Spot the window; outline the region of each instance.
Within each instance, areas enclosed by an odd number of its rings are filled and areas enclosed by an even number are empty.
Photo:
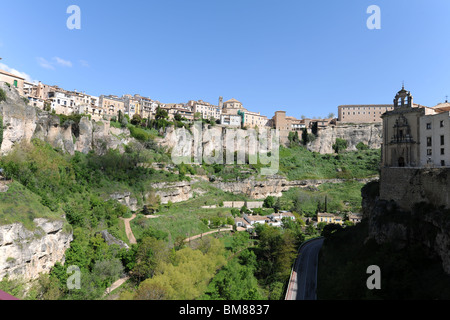
[[[445,166],[445,161],[443,160],[441,160],[441,166]]]
[[[431,147],[432,145],[432,138],[431,137],[427,137],[427,147]]]
[[[445,138],[442,134],[440,137],[440,142],[442,147],[445,143]]]
[[[427,156],[431,156],[432,154],[432,149],[427,149]]]
[[[441,155],[445,155],[445,149],[443,148],[441,148]]]
[[[431,130],[431,123],[427,123],[426,125],[426,129],[429,130]]]
[[[444,126],[444,122],[442,119],[440,122],[440,127],[443,128]]]

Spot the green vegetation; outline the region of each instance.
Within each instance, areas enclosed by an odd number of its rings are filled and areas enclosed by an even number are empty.
[[[7,96],[6,95],[5,91],[2,89],[0,89],[0,102],[5,101],[6,101]]]
[[[0,148],[1,148],[3,140],[3,119],[0,115]]]
[[[318,179],[332,179],[337,178],[344,179],[365,178],[378,175],[379,164],[380,160],[380,150],[369,150],[340,153],[336,155],[327,154],[323,155],[318,153],[308,151],[305,147],[300,146],[292,148],[280,147],[280,173],[284,174],[289,180]]]
[[[29,229],[34,230],[35,226],[33,222],[34,219],[39,218],[58,219],[64,213],[61,211],[57,212],[53,212],[47,207],[43,205],[40,197],[24,187],[19,182],[14,182],[9,185],[8,191],[4,193],[0,193],[0,225],[5,225],[19,222]]]
[[[335,152],[335,153],[339,153],[344,151],[348,148],[348,144],[346,140],[339,138],[337,138],[335,143],[332,147]]]
[[[73,299],[82,300],[101,299],[106,288],[124,272],[132,276],[121,294],[121,299],[282,299],[297,249],[304,240],[318,235],[318,230],[311,225],[306,225],[301,218],[314,215],[319,209],[331,212],[359,212],[361,203],[361,183],[354,181],[333,184],[327,183],[311,189],[294,188],[284,193],[282,197],[268,197],[264,202],[265,208],[253,210],[254,214],[266,214],[283,210],[293,211],[297,218],[296,222],[285,220],[282,228],[258,226],[252,236],[245,232],[230,232],[208,236],[189,242],[183,241],[187,237],[210,231],[233,223],[233,218],[248,212],[247,208],[235,209],[223,208],[223,201],[248,201],[244,195],[235,195],[216,188],[209,181],[192,184],[193,197],[185,202],[161,204],[153,185],[157,182],[189,181],[192,175],[206,175],[210,180],[235,181],[257,175],[260,165],[227,166],[223,165],[178,165],[167,171],[154,169],[151,165],[157,163],[170,164],[170,154],[155,144],[155,138],[169,123],[164,110],[159,110],[157,119],[152,121],[120,114],[117,122],[112,121],[110,126],[128,129],[137,142],[129,144],[122,153],[117,150],[108,150],[103,155],[75,153],[72,157],[35,138],[30,144],[18,145],[12,152],[0,159],[0,167],[5,169],[6,177],[15,179],[7,193],[0,194],[0,225],[19,221],[32,230],[34,217],[56,219],[65,215],[74,236],[64,264],[56,264],[49,275],[42,275],[28,294],[27,299]],[[322,155],[307,151],[300,143],[298,133],[290,136],[291,148],[280,148],[280,173],[291,179],[363,178],[377,174],[379,150],[361,150],[357,152],[340,152],[336,155]],[[137,216],[130,224],[137,241],[129,250],[121,249],[116,245],[108,245],[99,233],[105,229],[115,237],[128,243],[122,218],[130,218],[130,209],[110,197],[116,193],[128,194],[137,200]],[[66,283],[69,275],[66,270],[71,264],[81,268],[82,290],[68,290]],[[81,116],[60,116],[61,125],[71,125],[75,132]],[[13,293],[21,290],[22,284],[5,279],[0,286]],[[175,126],[181,126],[184,120],[177,115]],[[159,218],[149,219],[148,214],[156,214]],[[213,125],[212,121],[204,120],[205,125]],[[218,208],[200,208],[214,205]]]
[[[348,181],[341,183],[327,183],[320,185],[317,189],[305,188],[293,188],[284,193],[280,200],[282,209],[291,211],[308,216],[314,216],[318,212],[316,211],[333,213],[360,212],[361,210],[361,190],[364,184],[356,181]]]

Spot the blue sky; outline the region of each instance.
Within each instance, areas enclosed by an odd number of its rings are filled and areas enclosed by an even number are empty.
[[[0,56],[2,65],[27,74],[31,79],[73,90],[84,91],[92,95],[138,93],[166,103],[175,103],[201,99],[215,104],[221,95],[226,100],[233,98],[240,100],[248,110],[259,111],[271,118],[276,110],[285,110],[292,116],[325,117],[331,112],[337,113],[337,106],[343,104],[373,104],[390,103],[404,80],[406,88],[412,92],[416,103],[431,106],[443,101],[450,92],[450,44],[447,37],[450,30],[450,0],[308,0],[130,0],[126,1],[48,0],[15,0],[2,3],[0,25]],[[65,11],[73,3],[81,8],[81,30],[69,30],[65,24],[70,15]],[[378,5],[381,10],[381,30],[369,30],[365,24],[370,15],[365,12],[370,5]]]

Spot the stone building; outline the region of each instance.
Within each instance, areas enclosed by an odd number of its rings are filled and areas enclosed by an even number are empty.
[[[424,107],[413,103],[413,98],[410,92],[405,90],[404,85],[394,98],[394,109],[385,113],[381,116],[383,124],[382,166],[387,167],[420,167],[426,158],[426,145],[430,150],[432,146],[431,133],[426,133],[427,127],[430,122],[429,116],[438,114],[438,110],[433,108]],[[424,141],[427,137],[430,137],[428,141]]]
[[[382,119],[381,117],[385,112],[394,110],[394,105],[342,105],[338,107],[338,121],[341,123],[352,123],[356,124],[367,123],[381,123]]]
[[[106,115],[110,118],[114,116],[118,116],[119,111],[121,111],[123,115],[125,111],[125,103],[123,99],[118,97],[119,96],[109,95],[110,96],[101,95],[99,98],[99,107],[103,110],[103,114]]]
[[[248,128],[253,128],[258,127],[260,128],[268,125],[269,121],[267,117],[259,113],[250,111],[244,108],[241,102],[233,98],[223,103],[222,114],[226,115],[241,116],[242,120],[242,126]]]
[[[24,94],[24,85],[25,79],[21,77],[16,75],[0,69],[0,82],[4,82],[17,89],[20,95],[23,96]]]

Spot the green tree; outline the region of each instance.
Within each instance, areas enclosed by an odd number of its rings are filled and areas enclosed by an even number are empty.
[[[267,196],[265,200],[264,201],[263,206],[266,208],[273,208],[275,203],[275,197],[271,196]]]
[[[335,153],[339,153],[346,150],[348,146],[348,144],[346,140],[339,138],[337,138],[335,143],[332,147],[335,152]]]

